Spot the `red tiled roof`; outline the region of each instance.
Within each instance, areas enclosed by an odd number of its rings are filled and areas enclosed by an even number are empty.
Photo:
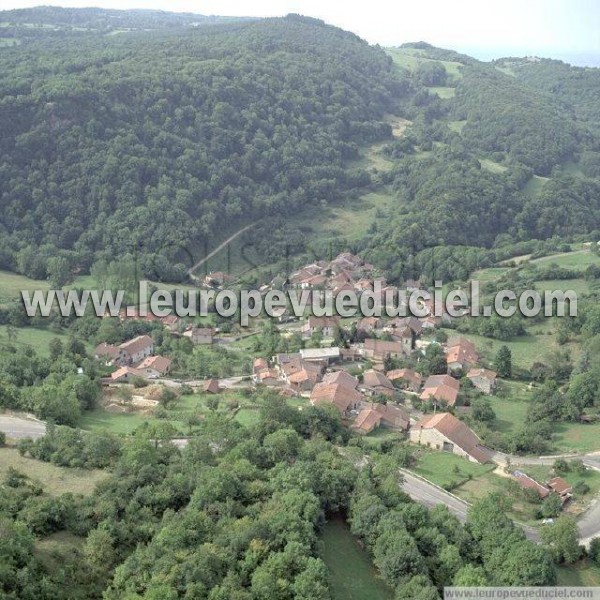
[[[142,335],[122,343],[119,347],[124,350],[130,354],[134,354],[139,352],[154,344],[152,338],[146,335]]]
[[[146,358],[136,367],[139,369],[143,369],[150,368],[155,370],[161,373],[166,373],[172,364],[172,360],[166,357],[160,356],[151,356]]]
[[[480,463],[486,462],[490,459],[489,452],[481,445],[481,441],[475,433],[464,423],[449,413],[444,412],[426,416],[418,423],[414,427],[416,430],[421,429],[434,429],[436,430]]]

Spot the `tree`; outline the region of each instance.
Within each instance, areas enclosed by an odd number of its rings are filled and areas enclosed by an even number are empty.
[[[495,364],[498,375],[503,378],[510,378],[512,375],[512,353],[510,349],[504,344],[498,351],[496,355]]]
[[[600,564],[600,538],[596,537],[591,540],[588,554],[591,560],[593,560],[596,564]]]
[[[551,493],[542,503],[540,510],[541,516],[545,518],[553,518],[557,517],[560,513],[562,509],[562,502],[559,495],[555,493]]]
[[[542,528],[540,533],[542,540],[550,550],[557,562],[563,562],[571,564],[579,560],[582,554],[582,549],[579,544],[579,534],[576,521],[573,517],[564,515],[557,519],[554,523],[546,525]]]
[[[219,398],[216,396],[211,396],[206,399],[206,405],[208,409],[212,411],[216,411],[218,409],[220,402]]]
[[[58,338],[55,337],[50,340],[49,345],[49,354],[52,361],[56,360],[63,354],[64,348],[62,341]]]
[[[471,402],[472,414],[473,418],[478,421],[482,422],[491,423],[496,419],[495,413],[490,403],[487,399],[481,398],[476,398]]]
[[[47,272],[48,278],[53,289],[61,289],[69,280],[71,276],[68,260],[62,256],[57,256],[55,257],[50,257],[47,262]]]
[[[488,586],[488,580],[484,568],[470,564],[466,564],[457,572],[452,583],[454,586],[463,587],[473,587]]]

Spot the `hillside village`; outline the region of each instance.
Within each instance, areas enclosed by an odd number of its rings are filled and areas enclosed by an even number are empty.
[[[235,382],[236,389],[268,389],[295,402],[298,407],[313,405],[329,407],[337,412],[345,425],[357,435],[366,436],[383,429],[425,449],[453,454],[476,464],[492,463],[495,455],[461,417],[473,398],[494,395],[499,379],[497,373],[481,356],[473,343],[462,336],[446,337],[439,327],[452,327],[453,318],[446,314],[434,317],[432,302],[422,304],[425,315],[393,318],[364,317],[355,319],[308,316],[300,320],[282,315],[274,321],[282,337],[299,336],[302,346],[297,351],[252,357],[252,372]],[[148,334],[137,336],[118,345],[101,343],[94,350],[95,359],[112,371],[102,381],[107,388],[133,384],[140,387],[144,381],[173,386],[190,384],[200,392],[220,393],[223,389],[217,378],[195,381],[171,378],[172,359],[155,353],[154,339]],[[400,289],[386,284],[374,267],[346,251],[332,260],[308,264],[289,275],[288,286],[319,295],[329,289],[335,296],[344,290],[371,291],[378,280],[383,292],[399,293]],[[189,340],[193,346],[227,345],[229,338],[216,327],[200,326],[174,316],[159,318],[149,315],[142,317],[133,309],[121,313],[121,320],[142,320],[162,326],[166,335]],[[542,500],[555,491],[565,503],[571,498],[572,486],[561,480],[540,483],[522,471],[513,470],[510,477],[523,489],[536,489]],[[210,273],[202,284],[220,290],[230,279],[222,273]],[[406,281],[403,288],[409,292],[420,288],[420,281]],[[261,323],[255,322],[246,335],[257,335]],[[262,294],[273,288],[274,281],[260,287]]]

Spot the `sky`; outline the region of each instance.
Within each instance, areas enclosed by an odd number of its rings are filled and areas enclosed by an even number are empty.
[[[354,32],[368,41],[386,46],[398,45],[404,42],[424,40],[435,45],[468,53],[482,59],[511,55],[534,55],[561,58],[572,57],[574,63],[600,64],[600,0],[318,0],[58,0],[0,0],[0,9],[20,8],[42,4],[54,4],[73,7],[96,6],[107,8],[148,8],[208,15],[253,16],[279,16],[294,12],[323,19],[329,23]]]

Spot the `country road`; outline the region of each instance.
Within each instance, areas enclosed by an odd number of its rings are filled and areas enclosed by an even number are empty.
[[[467,520],[468,512],[470,504],[426,480],[417,476],[404,469],[400,469],[404,479],[403,484],[403,490],[415,501],[428,508],[432,508],[440,504],[445,505],[451,513],[455,516],[463,523]],[[517,523],[518,526],[522,528],[527,538],[537,543],[541,540],[538,531],[533,527],[523,524]],[[596,522],[596,530],[599,526]]]
[[[400,469],[404,479],[402,488],[413,500],[428,508],[443,504],[462,522],[466,522],[470,504],[445,490],[405,469]],[[6,414],[0,414],[0,431],[5,432],[8,438],[17,439],[28,438],[37,439],[43,436],[46,430],[45,423],[34,419]],[[580,534],[580,543],[587,546],[593,537],[600,537],[600,495],[594,499],[589,509],[578,519],[578,526]],[[557,457],[520,457],[510,456],[500,453],[494,453],[493,460],[500,465],[506,464],[507,457],[513,466],[526,465],[553,464]],[[574,456],[570,458],[579,458],[589,467],[600,471],[600,452]],[[528,539],[539,543],[539,532],[533,527],[517,523],[524,531]],[[241,378],[231,378],[220,381],[227,387],[239,384]],[[184,448],[190,439],[182,438],[171,441],[180,449]]]
[[[0,414],[0,431],[4,432],[8,438],[17,439],[28,438],[37,439],[41,437],[45,434],[46,428],[45,424],[41,421],[8,415]]]
[[[244,227],[233,234],[224,241],[202,259],[192,266],[188,271],[188,275],[194,279],[194,272],[201,266],[217,254],[230,243],[240,235],[255,225],[256,223],[253,222]]]

